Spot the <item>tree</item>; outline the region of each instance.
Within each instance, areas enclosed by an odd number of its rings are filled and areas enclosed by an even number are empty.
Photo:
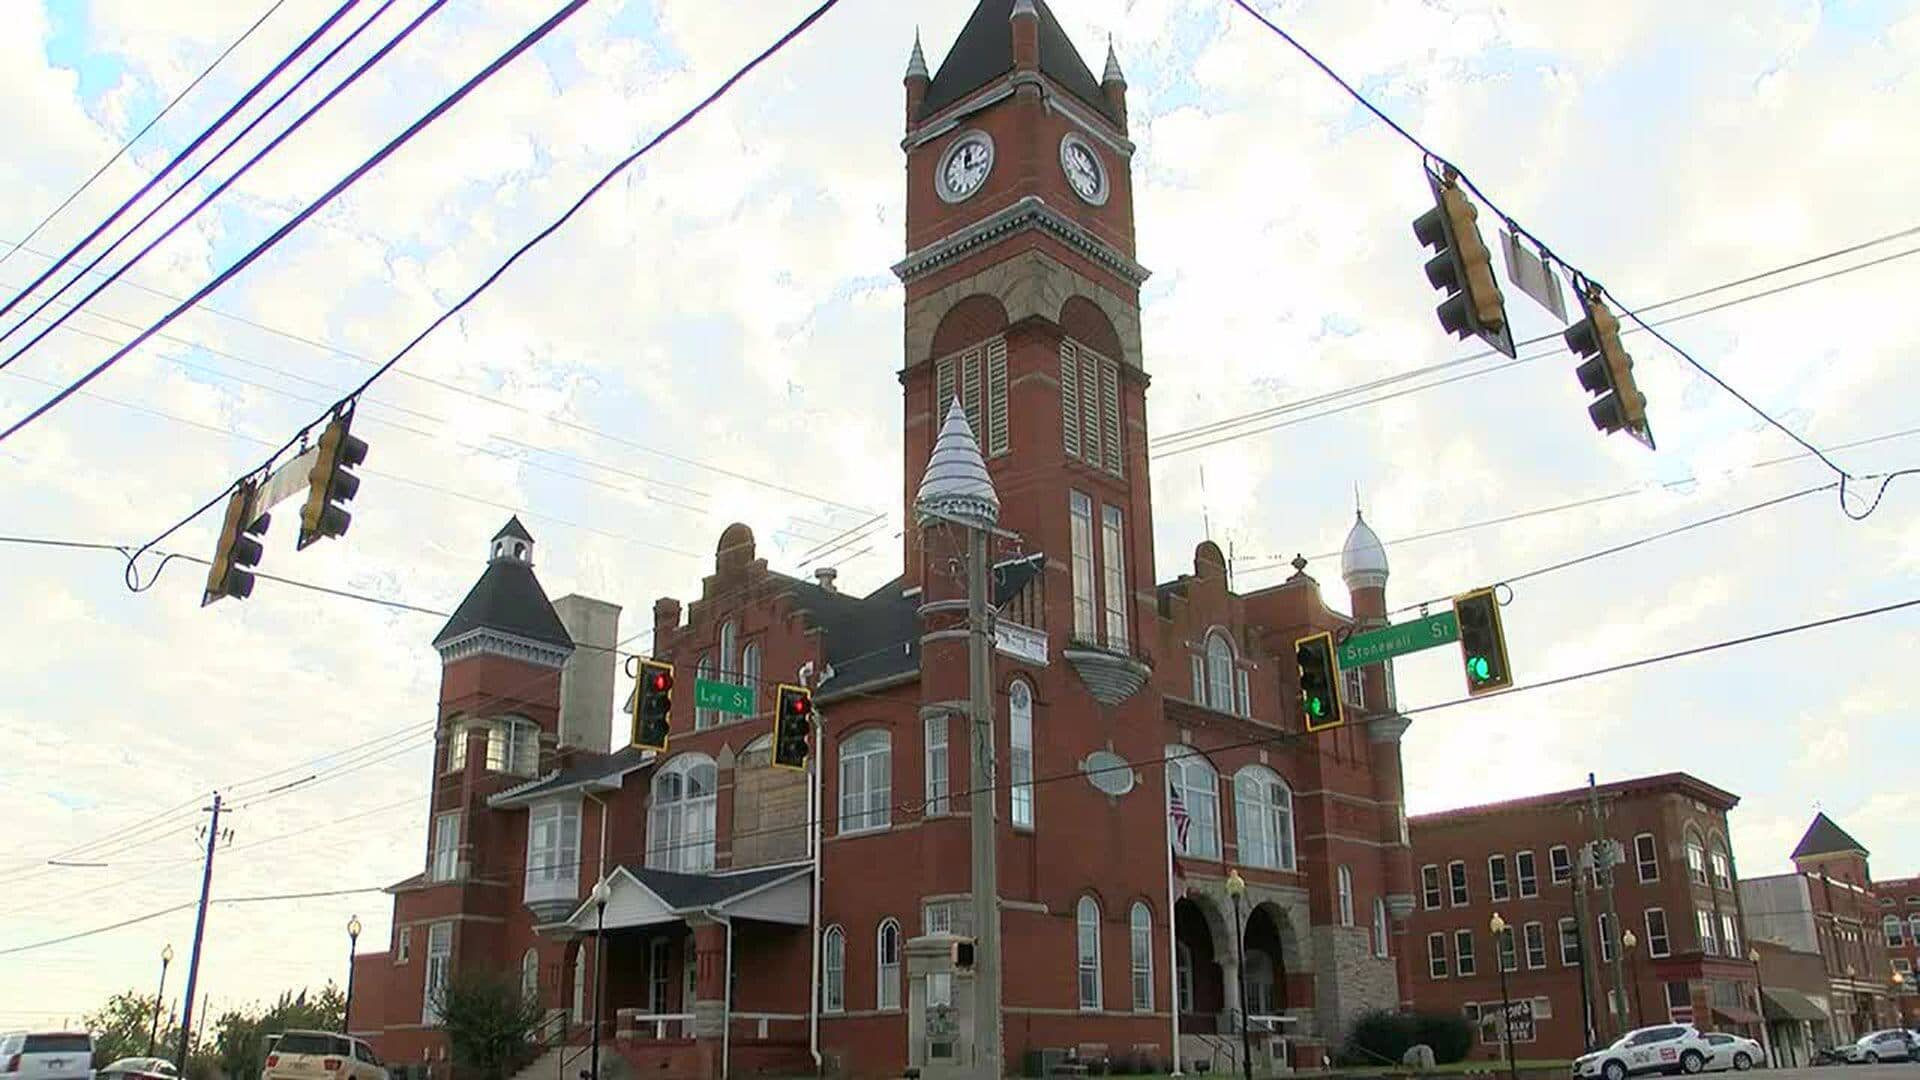
[[[283,992],[273,1006],[258,1014],[242,1010],[230,1010],[217,1021],[214,1048],[221,1074],[234,1080],[256,1077],[264,1067],[267,1037],[289,1030],[337,1031],[342,1027],[344,1015],[344,995],[330,982],[321,992],[311,995],[304,989],[298,992]]]
[[[456,1065],[484,1080],[502,1080],[519,1060],[545,1016],[537,1000],[523,997],[518,978],[501,973],[470,972],[453,976],[435,992],[434,1003],[449,1040],[450,1053]]]
[[[157,1041],[153,1039],[156,1010],[159,1004],[157,996],[124,991],[114,995],[98,1010],[85,1016],[84,1024],[95,1036],[94,1068],[100,1068],[124,1057],[147,1056],[152,1041],[154,1054],[171,1058],[177,1049],[179,1030],[170,1017],[162,1016]]]

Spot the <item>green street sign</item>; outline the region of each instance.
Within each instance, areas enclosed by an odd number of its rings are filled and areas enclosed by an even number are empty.
[[[697,708],[750,717],[755,713],[755,687],[697,678],[695,682],[695,704]]]
[[[1337,660],[1339,668],[1346,670],[1384,661],[1390,658],[1457,641],[1459,636],[1458,622],[1453,612],[1447,611],[1429,617],[1350,636],[1337,650]]]

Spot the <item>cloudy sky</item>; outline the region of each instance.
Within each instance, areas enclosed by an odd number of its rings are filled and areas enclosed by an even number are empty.
[[[577,591],[621,603],[636,634],[658,595],[692,595],[727,522],[750,522],[773,565],[793,572],[816,545],[884,514],[829,560],[856,591],[898,574],[900,288],[887,268],[903,254],[899,79],[917,26],[936,66],[971,6],[963,0],[846,0],[813,31],[623,179],[371,391],[356,430],[373,444],[350,538],[296,554],[282,521],[261,569],[446,611],[459,601],[509,511],[528,522],[550,595]],[[1129,79],[1154,435],[1294,406],[1155,450],[1157,575],[1181,573],[1204,530],[1233,549],[1242,590],[1278,582],[1297,551],[1342,607],[1336,553],[1360,488],[1369,519],[1388,540],[1608,495],[1609,501],[1391,546],[1395,603],[1441,596],[1829,481],[1794,445],[1643,334],[1629,337],[1661,450],[1593,431],[1566,353],[1369,402],[1494,364],[1486,358],[1358,395],[1348,388],[1476,352],[1438,329],[1409,222],[1428,201],[1418,156],[1257,23],[1221,0],[1056,0],[1054,7],[1095,69],[1111,35]],[[261,584],[252,600],[199,608],[200,568],[174,563],[145,594],[126,591],[114,554],[0,546],[0,571],[0,950],[189,902],[198,888],[194,794],[220,784],[236,797],[214,894],[237,897],[379,886],[418,869],[437,673],[433,617]],[[1260,4],[1469,174],[1525,225],[1631,304],[1650,305],[1917,226],[1910,196],[1920,175],[1920,16],[1891,3],[1606,4],[1317,1]],[[594,180],[804,14],[809,0],[598,0],[255,265],[56,413],[0,446],[5,533],[120,543],[142,540],[219,490],[453,302]],[[1909,685],[1920,617],[1909,613],[1417,718],[1405,748],[1414,811],[1679,768],[1740,794],[1734,841],[1743,873],[1775,872],[1818,804],[1870,847],[1883,876],[1920,872]],[[1920,560],[1920,479],[1911,479],[1865,522],[1846,520],[1831,490],[1519,583],[1504,618],[1522,683],[1912,596]],[[557,6],[557,0],[452,4],[218,201],[0,377],[0,416],[16,417],[245,251]],[[1850,272],[1673,324],[1676,341],[1812,441],[1859,474],[1918,464],[1919,424],[1910,384],[1920,257],[1849,269],[1920,245],[1920,233],[1660,310],[1674,316],[1837,270]],[[16,0],[0,43],[0,253],[20,239],[251,23],[265,3]],[[219,1007],[343,975],[346,919],[358,912],[374,948],[388,936],[385,897],[366,895],[216,907],[202,985]],[[329,0],[292,0],[29,245],[0,261],[0,296],[10,296],[153,172],[336,6]],[[9,958],[0,1027],[73,1020],[114,989],[149,986],[162,945],[191,939],[190,911]],[[1409,707],[1459,696],[1456,664],[1444,651],[1401,663],[1400,702]],[[425,4],[401,0],[343,55],[362,58]],[[1509,289],[1519,337],[1552,332],[1554,320]],[[217,522],[209,514],[170,543],[203,554]],[[52,868],[46,858],[132,826],[123,838]]]

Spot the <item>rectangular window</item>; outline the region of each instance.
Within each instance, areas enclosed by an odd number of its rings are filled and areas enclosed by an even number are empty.
[[[1571,917],[1562,917],[1559,922],[1560,952],[1563,966],[1577,966],[1580,962],[1580,945],[1577,921]]]
[[[396,930],[395,964],[406,964],[410,962],[412,935],[412,927],[402,926]]]
[[[923,920],[924,932],[929,935],[936,934],[952,934],[954,930],[952,906],[946,903],[927,903],[923,911]]]
[[[1448,868],[1450,883],[1450,902],[1453,907],[1466,906],[1469,902],[1469,894],[1466,864],[1462,861],[1452,861]]]
[[[1547,952],[1544,934],[1544,925],[1538,922],[1530,922],[1524,925],[1524,941],[1526,952],[1526,961],[1528,969],[1541,969],[1547,966]]]
[[[1705,885],[1708,881],[1705,864],[1705,850],[1696,843],[1690,842],[1686,846],[1686,853],[1690,880],[1696,884]]]
[[[1236,667],[1234,674],[1237,709],[1238,715],[1251,718],[1249,676],[1246,670]]]
[[[1681,1023],[1691,1022],[1692,1016],[1692,1002],[1689,982],[1684,981],[1673,981],[1665,983],[1665,996],[1669,1012],[1670,1022]]]
[[[925,724],[925,792],[927,801],[926,812],[930,814],[946,814],[951,810],[948,799],[949,787],[948,719],[944,712],[928,715]]]
[[[1118,507],[1102,505],[1102,556],[1104,563],[1103,595],[1105,615],[1106,640],[1109,648],[1125,653],[1129,648],[1127,584],[1125,570],[1125,541],[1122,514]]]
[[[1660,876],[1655,837],[1650,834],[1641,834],[1635,837],[1635,851],[1639,880],[1643,883],[1657,882]]]
[[[1476,973],[1473,936],[1471,930],[1455,930],[1456,970],[1461,977],[1469,977]]]
[[[578,890],[580,858],[580,805],[576,803],[549,803],[536,806],[529,811],[527,857],[524,887],[527,901],[576,897]]]
[[[1106,471],[1115,476],[1123,474],[1123,446],[1120,421],[1118,364],[1111,360],[1103,360],[1101,364],[1102,392],[1101,396],[1105,459],[1104,464]]]
[[[1648,908],[1644,913],[1647,944],[1650,958],[1663,958],[1669,956],[1671,952],[1670,939],[1664,910],[1660,908]]]
[[[441,882],[454,880],[458,876],[459,866],[459,848],[460,812],[443,813],[435,819],[429,866],[430,881]]]
[[[1609,963],[1614,959],[1618,936],[1612,922],[1606,913],[1602,912],[1597,916],[1598,938],[1598,950],[1601,961]]]
[[[1731,957],[1740,957],[1742,953],[1741,942],[1736,922],[1732,914],[1722,913],[1721,922],[1725,954]]]
[[[1716,936],[1713,913],[1704,909],[1696,910],[1697,921],[1697,930],[1702,951],[1708,955],[1719,955],[1719,948]]]
[[[441,1021],[440,995],[447,981],[450,968],[453,923],[440,921],[429,926],[423,1005],[423,1024],[436,1025]]]
[[[465,769],[468,750],[468,732],[463,728],[457,727],[449,730],[446,737],[445,754],[445,772],[456,772]]]
[[[1361,669],[1355,668],[1342,672],[1342,699],[1349,707],[1361,711],[1364,707],[1364,684]]]
[[[1552,884],[1566,884],[1572,878],[1572,864],[1569,849],[1563,845],[1555,845],[1550,848],[1550,872]]]
[[[1094,592],[1095,588],[1093,514],[1091,497],[1077,490],[1070,492],[1072,591],[1073,614],[1073,636],[1076,641],[1097,642]]]
[[[1711,863],[1714,883],[1716,888],[1725,891],[1731,891],[1732,885],[1729,858],[1724,852],[1716,851],[1711,854]]]
[[[1071,340],[1063,340],[1060,347],[1061,372],[1059,385],[1061,394],[1063,447],[1067,456],[1075,458],[1080,457],[1080,411],[1077,351]]]
[[[532,776],[536,774],[538,761],[538,727],[523,720],[507,720],[495,724],[487,730],[486,769],[491,772],[520,776]]]
[[[839,768],[840,798],[840,829],[841,834],[888,828],[891,818],[891,747],[885,740],[872,737],[885,733],[868,731],[842,744]]]
[[[1437,932],[1428,934],[1429,969],[1430,979],[1447,979],[1449,966],[1445,935]]]
[[[1004,337],[997,337],[986,343],[987,379],[987,423],[984,438],[984,448],[989,457],[998,456],[1007,452],[1010,445],[1009,437],[1007,347]]]
[[[1442,891],[1440,867],[1430,864],[1422,867],[1423,902],[1425,910],[1436,910],[1442,906]]]
[[[1509,973],[1518,970],[1518,961],[1514,927],[1508,926],[1504,931],[1495,936],[1497,959],[1500,969]]]
[[[1192,701],[1197,704],[1205,705],[1207,701],[1207,683],[1205,662],[1199,654],[1189,654],[1192,689]]]
[[[1496,902],[1510,900],[1510,885],[1508,874],[1507,859],[1503,854],[1489,856],[1488,867],[1491,899]]]

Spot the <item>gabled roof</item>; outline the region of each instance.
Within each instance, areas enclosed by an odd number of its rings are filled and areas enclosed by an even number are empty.
[[[1817,812],[1816,817],[1792,853],[1792,858],[1841,853],[1857,853],[1863,856],[1870,854],[1864,847],[1836,824],[1823,812]]]
[[[570,648],[573,643],[529,565],[516,559],[494,559],[432,643],[438,647],[478,629],[489,629],[536,642]]]
[[[523,806],[538,799],[575,790],[610,790],[620,787],[626,775],[651,764],[656,757],[652,752],[631,745],[609,754],[591,754],[575,758],[563,768],[496,794],[488,798],[488,805],[497,808]]]
[[[923,99],[920,118],[927,118],[1004,76],[1013,69],[1012,34],[1010,19],[1016,0],[981,0],[940,66]],[[1117,124],[1099,83],[1044,0],[1033,0],[1039,19],[1039,62],[1041,72],[1105,118]]]
[[[534,540],[516,515],[511,517],[504,527],[494,536],[494,540],[505,538],[522,539],[530,542]]]
[[[803,875],[809,871],[805,866],[786,865],[729,873],[691,874],[663,871],[623,863],[619,868],[648,888],[671,908],[678,911],[692,911],[716,906],[778,880]]]

